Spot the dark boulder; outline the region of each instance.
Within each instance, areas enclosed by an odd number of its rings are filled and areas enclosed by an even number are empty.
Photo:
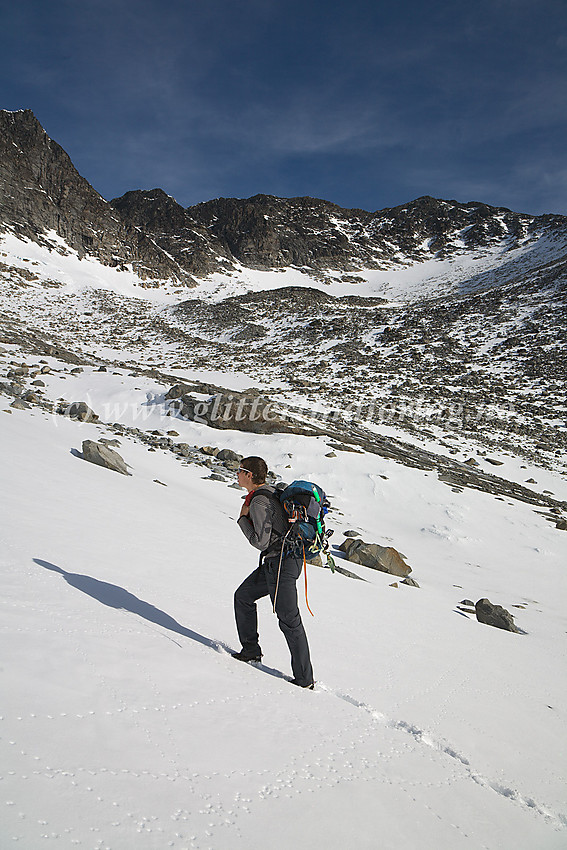
[[[482,623],[502,629],[517,633],[519,631],[515,625],[513,615],[503,607],[492,603],[486,598],[482,598],[476,602],[475,607],[477,620]]]
[[[221,449],[217,455],[217,459],[223,461],[230,461],[239,462],[244,456],[229,449]]]
[[[82,422],[95,422],[99,420],[99,418],[85,402],[75,402],[69,403],[63,402],[58,409],[59,414],[64,415]]]

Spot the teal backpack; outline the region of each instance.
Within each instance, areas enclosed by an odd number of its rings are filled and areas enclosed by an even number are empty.
[[[328,540],[334,531],[325,529],[325,517],[329,509],[330,505],[325,493],[317,484],[302,480],[296,480],[283,489],[276,490],[274,495],[278,497],[291,526],[284,539],[285,551],[298,556],[304,556],[305,560],[312,560],[316,555],[325,553],[327,560],[327,564],[334,573],[335,563],[328,550]]]

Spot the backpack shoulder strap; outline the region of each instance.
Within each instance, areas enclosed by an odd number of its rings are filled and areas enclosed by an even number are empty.
[[[250,498],[250,502],[258,495],[263,495],[267,497],[271,498],[281,504],[280,498],[277,492],[272,490],[262,489],[256,489],[252,494]]]

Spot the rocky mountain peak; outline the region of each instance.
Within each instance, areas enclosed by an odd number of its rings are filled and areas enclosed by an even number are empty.
[[[113,199],[110,203],[121,215],[124,220],[140,227],[146,228],[154,233],[161,232],[174,233],[194,225],[193,221],[187,214],[185,210],[175,199],[160,188],[149,190],[133,190],[126,193],[121,197]]]
[[[48,136],[31,110],[17,112],[0,111],[0,230],[10,230],[19,236],[54,246],[49,233],[54,233],[81,257],[87,255],[96,257],[107,265],[120,266],[131,264],[142,279],[183,277],[181,269],[152,242],[151,238],[120,218],[112,208],[77,171],[67,153]]]
[[[106,203],[84,178],[79,175],[65,151],[48,136],[31,110],[17,112],[0,111],[0,184],[2,191],[0,198],[0,223],[11,225],[15,232],[33,240],[44,230],[54,230],[82,255],[92,248],[92,238],[81,238],[71,222],[87,217],[93,219],[105,214]]]
[[[159,282],[169,278],[189,284],[214,272],[238,274],[243,265],[250,269],[269,270],[296,267],[320,281],[341,280],[352,284],[360,280],[356,273],[366,270],[398,270],[433,259],[449,258],[469,252],[490,257],[495,250],[504,253],[550,235],[567,250],[567,218],[560,216],[534,217],[478,202],[462,203],[425,196],[400,206],[371,212],[359,209],[345,209],[325,200],[309,197],[283,198],[261,193],[247,199],[221,197],[185,208],[160,188],[130,191],[108,203],[78,173],[64,150],[49,138],[31,111],[0,112],[0,227],[39,242],[52,230],[81,256],[91,255],[112,266],[130,266],[143,278]]]
[[[39,140],[51,142],[47,134],[32,110],[26,109],[16,111],[0,110],[0,127],[3,135],[10,135],[13,140],[19,140],[22,144],[22,148],[31,148],[36,145]]]

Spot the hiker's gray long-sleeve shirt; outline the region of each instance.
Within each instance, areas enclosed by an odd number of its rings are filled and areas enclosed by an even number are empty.
[[[283,510],[279,506],[277,501],[267,493],[274,493],[274,488],[269,485],[263,485],[256,490],[250,504],[249,515],[240,517],[237,521],[239,526],[251,545],[264,553],[269,547],[272,540],[284,535],[287,530],[287,524]]]

